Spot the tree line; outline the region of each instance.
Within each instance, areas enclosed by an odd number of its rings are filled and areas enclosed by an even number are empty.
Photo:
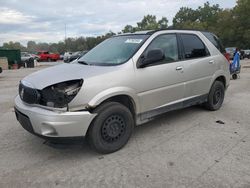
[[[243,49],[250,48],[250,0],[238,0],[235,7],[228,9],[223,9],[217,4],[212,5],[208,2],[204,3],[204,5],[200,6],[196,9],[185,7],[180,8],[173,19],[171,27],[168,25],[169,21],[166,17],[162,17],[159,21],[154,15],[147,15],[143,17],[143,19],[134,26],[130,25],[126,25],[119,34],[145,30],[168,29],[194,29],[210,31],[216,34],[221,39],[224,46],[235,46]],[[4,43],[2,47],[12,49],[20,49],[24,51],[34,52],[40,50],[49,50],[47,51],[62,53],[66,51],[76,51],[89,50],[104,40],[117,34],[111,31],[104,35],[95,37],[86,37],[68,38],[64,41],[60,41],[56,43],[37,43],[29,40],[26,47],[17,42],[12,42]]]

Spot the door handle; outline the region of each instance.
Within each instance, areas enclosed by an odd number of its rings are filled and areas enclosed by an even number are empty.
[[[178,66],[177,68],[176,66],[176,71],[180,71],[184,69],[183,68],[182,66]]]
[[[209,63],[210,64],[214,64],[216,62],[214,60],[210,60]]]

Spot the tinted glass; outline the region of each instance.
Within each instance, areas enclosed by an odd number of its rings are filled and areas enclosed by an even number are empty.
[[[190,34],[182,34],[180,35],[183,43],[184,49],[184,54],[186,59],[198,58],[207,56],[208,55],[209,55],[207,50],[204,44],[198,36]]]
[[[207,32],[202,32],[207,39],[222,53],[226,52],[225,51],[223,46],[218,38],[218,37],[211,33]]]
[[[80,62],[84,62],[88,64],[106,66],[104,65],[110,66],[120,64],[125,62],[132,57],[132,56],[149,36],[150,35],[129,35],[125,36],[119,36],[110,38],[104,41],[91,50],[78,60]]]
[[[161,35],[154,39],[148,47],[146,51],[146,53],[151,50],[156,49],[162,49],[163,52],[165,56],[165,61],[163,62],[171,62],[179,60],[178,52],[178,48],[177,39],[175,34],[167,34],[165,35]]]

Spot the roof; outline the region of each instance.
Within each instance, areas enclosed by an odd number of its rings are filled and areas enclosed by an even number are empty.
[[[126,33],[118,34],[118,36],[127,35],[146,34],[151,35],[157,32],[162,31],[195,31],[206,32],[210,32],[205,30],[189,29],[177,29],[169,28],[167,29],[162,29],[152,30],[138,31],[131,33]]]

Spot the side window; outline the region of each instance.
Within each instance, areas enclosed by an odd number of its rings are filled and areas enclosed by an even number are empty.
[[[207,39],[222,53],[226,52],[225,51],[225,50],[218,37],[211,33],[207,32],[202,32]]]
[[[166,35],[161,35],[155,38],[148,47],[146,51],[146,55],[148,51],[155,49],[162,49],[163,52],[165,56],[165,58],[164,62],[166,63],[173,62],[179,60],[178,49],[177,39],[175,34],[164,34]]]
[[[209,55],[209,53],[205,45],[198,36],[191,34],[182,34],[180,35],[183,43],[184,51],[184,55],[185,59],[189,59],[196,58],[204,57]]]

